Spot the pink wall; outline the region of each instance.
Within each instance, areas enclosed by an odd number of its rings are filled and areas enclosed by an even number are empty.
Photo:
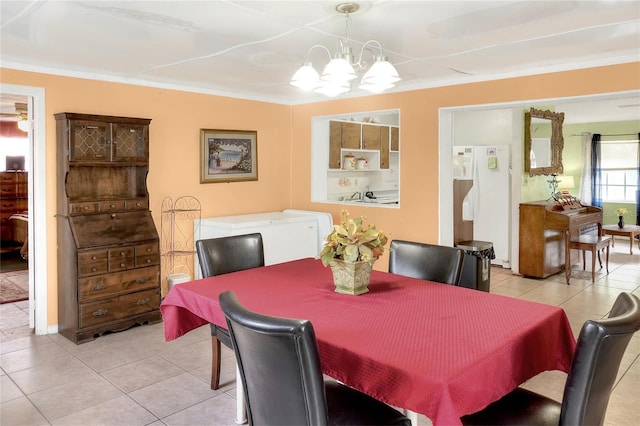
[[[48,322],[50,326],[57,324],[57,277],[56,254],[55,121],[52,115],[60,111],[151,118],[150,170],[148,180],[151,206],[157,225],[161,202],[167,196],[193,195],[201,200],[203,217],[280,210],[290,208],[329,211],[338,220],[341,205],[310,203],[310,168],[311,118],[315,116],[398,108],[401,112],[401,175],[402,209],[350,208],[352,215],[362,214],[392,237],[436,242],[438,237],[438,108],[446,107],[582,95],[640,89],[640,63],[629,64],[461,85],[295,106],[289,106],[183,92],[1,69],[1,83],[45,88],[46,108],[47,225],[46,242],[49,255],[48,286]],[[199,184],[199,132],[201,128],[257,130],[259,180],[255,182]],[[386,255],[375,268],[387,269]]]

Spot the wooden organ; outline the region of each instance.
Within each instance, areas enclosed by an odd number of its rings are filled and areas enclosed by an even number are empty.
[[[539,201],[520,204],[519,255],[519,271],[521,275],[539,278],[545,278],[564,270],[567,284],[569,283],[572,260],[568,243],[570,239],[584,233],[602,234],[602,222],[603,218],[602,209],[594,206],[583,205],[573,197],[558,197],[549,201]]]

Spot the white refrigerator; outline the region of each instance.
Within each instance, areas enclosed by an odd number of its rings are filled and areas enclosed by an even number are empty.
[[[509,145],[484,145],[480,146],[453,146],[453,178],[461,180],[473,180],[473,185],[465,197],[462,206],[463,220],[473,220],[473,240],[492,242],[495,254],[495,259],[491,260],[492,264],[510,269],[510,256],[511,226],[510,222],[511,188],[511,158]]]

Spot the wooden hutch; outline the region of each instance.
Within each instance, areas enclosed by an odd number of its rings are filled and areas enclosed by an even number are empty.
[[[77,343],[88,341],[106,332],[124,330],[136,324],[160,322],[160,262],[159,237],[149,210],[149,198],[146,185],[149,154],[149,119],[66,113],[55,114],[57,129],[57,220],[58,242],[58,319],[59,333]]]

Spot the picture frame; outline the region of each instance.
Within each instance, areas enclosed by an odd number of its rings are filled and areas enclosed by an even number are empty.
[[[200,129],[200,183],[209,183],[251,181],[258,181],[257,156],[257,131],[235,130]]]

